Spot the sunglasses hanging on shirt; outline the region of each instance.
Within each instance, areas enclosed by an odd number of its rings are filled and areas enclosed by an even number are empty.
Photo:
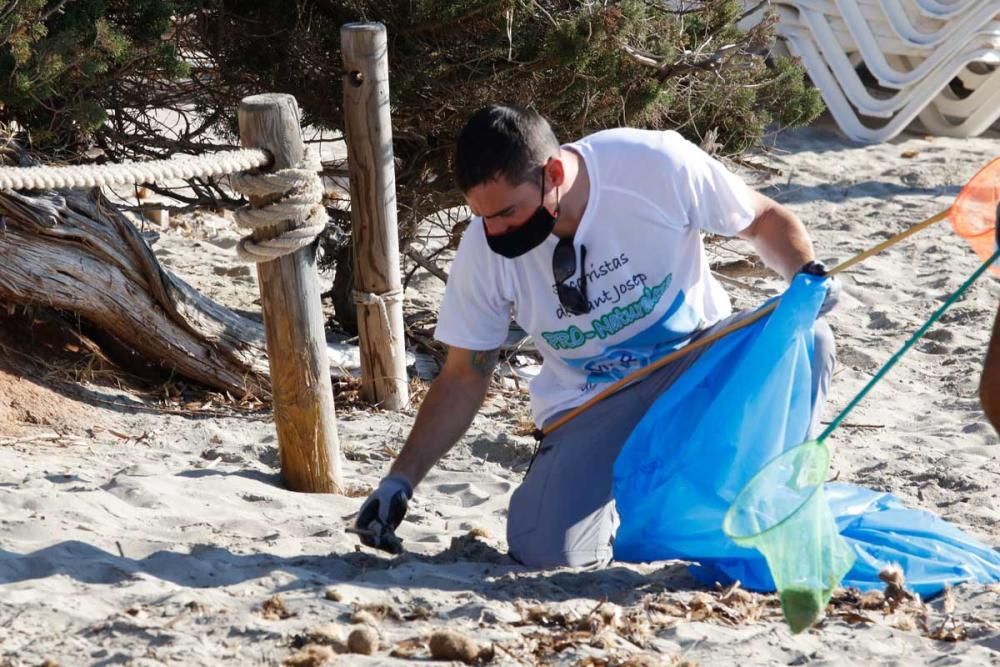
[[[591,309],[586,295],[587,279],[585,267],[586,247],[581,244],[579,265],[580,277],[575,286],[565,283],[577,272],[577,260],[572,238],[563,238],[557,243],[553,255],[553,273],[557,295],[562,306],[568,313],[575,315],[581,315],[589,313]]]

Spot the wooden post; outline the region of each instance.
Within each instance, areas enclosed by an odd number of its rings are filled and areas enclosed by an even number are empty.
[[[273,396],[273,411],[280,451],[282,478],[288,489],[305,492],[341,492],[343,482],[332,390],[314,247],[310,246],[271,261],[257,264]],[[238,113],[241,142],[246,147],[265,149],[273,155],[272,171],[297,166],[305,155],[297,104],[293,95],[267,94],[243,98]],[[253,231],[255,240],[265,239],[292,228],[293,222],[283,222]],[[251,204],[258,206],[269,203],[273,198],[250,197]]]
[[[393,154],[389,101],[386,27],[379,23],[353,23],[342,26],[341,41],[344,68],[344,109],[350,183],[355,289],[358,294],[358,322],[362,377],[362,398],[389,410],[399,410],[409,402],[405,353]]]

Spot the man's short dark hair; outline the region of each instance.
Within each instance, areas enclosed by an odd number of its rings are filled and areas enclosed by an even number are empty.
[[[539,169],[550,158],[559,154],[560,145],[547,120],[533,110],[511,105],[491,105],[474,113],[460,132],[457,140],[455,160],[455,172],[457,185],[463,192],[467,192],[474,187],[502,176],[511,184],[515,185],[538,178]]]

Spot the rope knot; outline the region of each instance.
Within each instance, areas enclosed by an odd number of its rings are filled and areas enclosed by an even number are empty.
[[[249,262],[266,262],[292,253],[311,244],[325,230],[328,218],[325,208],[322,204],[324,189],[318,174],[322,167],[317,157],[308,148],[302,162],[294,167],[261,174],[238,173],[230,176],[230,183],[235,190],[247,196],[277,196],[275,201],[260,207],[246,205],[235,211],[235,220],[239,226],[253,230],[289,220],[293,225],[291,229],[267,239],[255,241],[252,234],[241,239],[237,247],[239,259]]]
[[[352,292],[353,297],[356,304],[365,305],[373,305],[378,307],[386,337],[391,341],[390,352],[394,359],[396,356],[397,338],[394,334],[390,322],[388,310],[388,304],[399,302],[403,301],[403,291],[400,287],[379,294],[354,290]]]

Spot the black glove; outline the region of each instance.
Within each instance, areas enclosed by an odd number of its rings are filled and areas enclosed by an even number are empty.
[[[359,534],[362,544],[394,554],[402,553],[402,541],[394,532],[404,518],[409,500],[413,492],[412,486],[407,479],[399,475],[390,475],[382,480],[379,485],[366,500],[361,507],[355,523],[355,531]]]
[[[823,317],[837,307],[842,289],[842,284],[834,275],[827,278],[827,292],[816,317]],[[828,275],[827,269],[823,263],[818,261],[810,261],[803,265],[797,272],[819,277],[827,277]]]

